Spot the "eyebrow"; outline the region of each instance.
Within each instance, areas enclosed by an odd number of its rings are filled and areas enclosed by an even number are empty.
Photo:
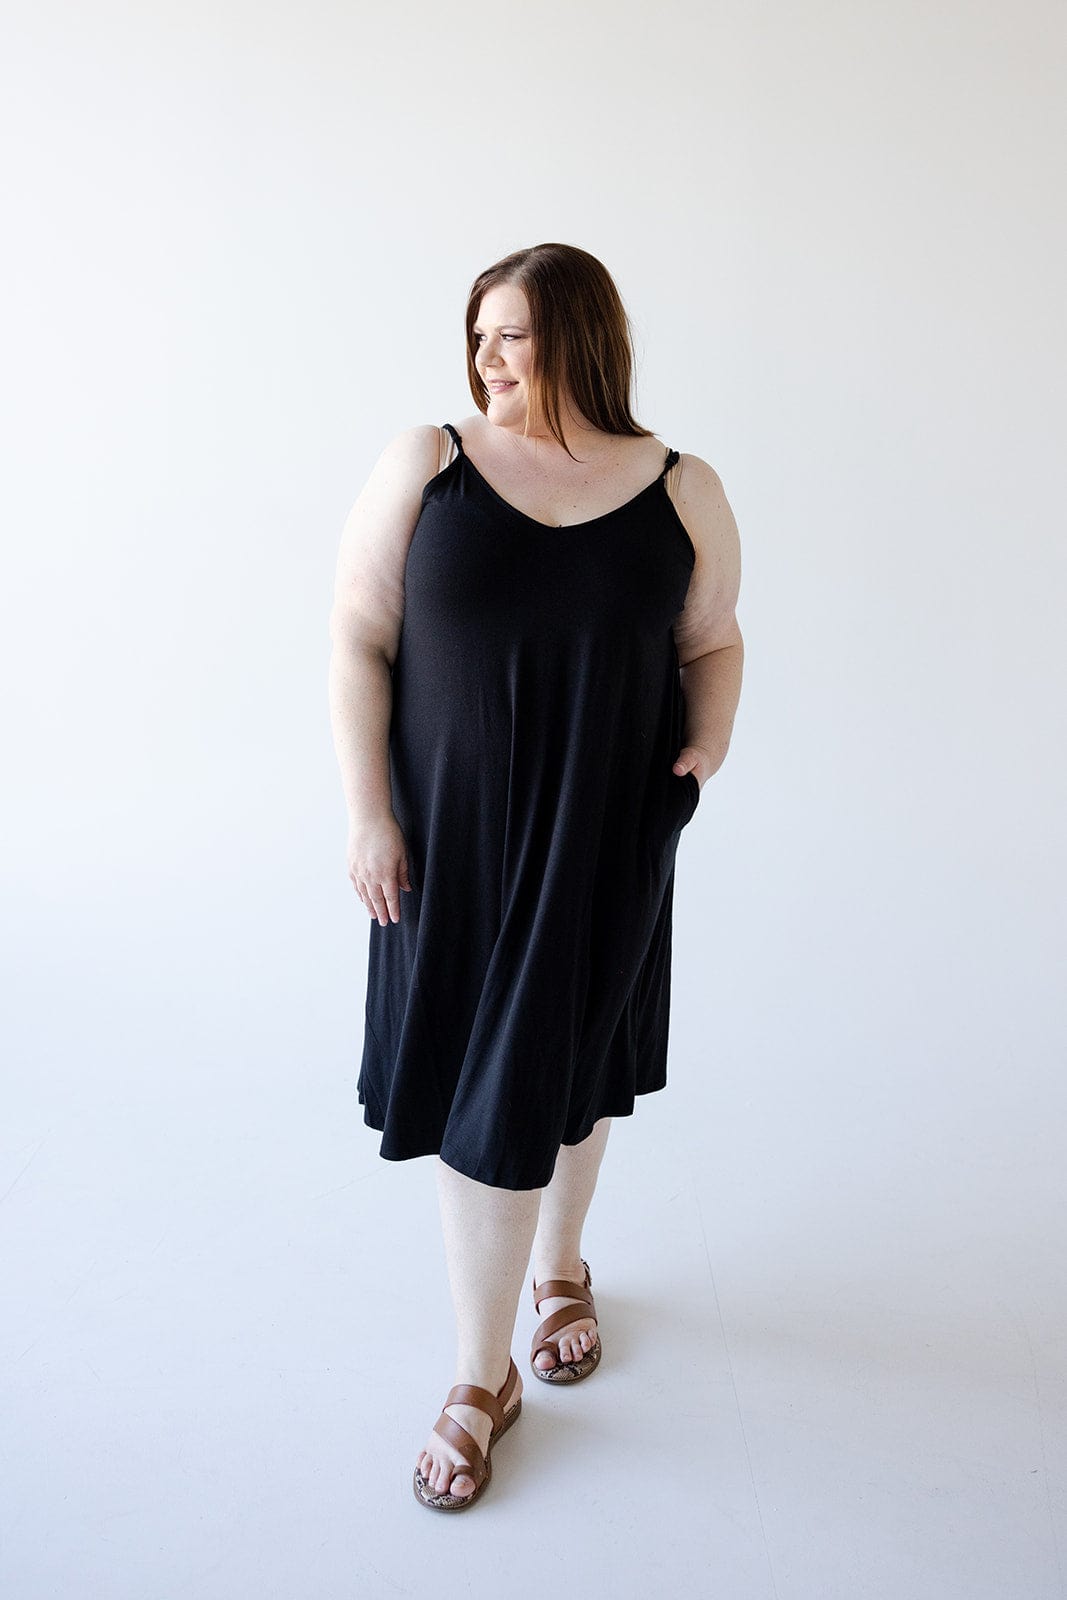
[[[527,331],[520,323],[497,325],[496,331],[500,332],[510,330]],[[477,322],[473,327],[472,331],[479,332],[484,330]]]

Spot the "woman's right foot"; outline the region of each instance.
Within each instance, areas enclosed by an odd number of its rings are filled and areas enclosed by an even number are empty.
[[[460,1450],[432,1430],[427,1447],[418,1458],[416,1465],[431,1493],[436,1494],[449,1493],[459,1498],[466,1498],[474,1492],[476,1486],[473,1477],[462,1471],[454,1477],[457,1467],[463,1460]],[[484,1457],[493,1427],[492,1417],[477,1407],[461,1404],[451,1404],[443,1408],[445,1414],[455,1419],[475,1440]],[[508,1400],[507,1410],[512,1409],[522,1393],[522,1381],[520,1375]],[[496,1395],[507,1378],[507,1373],[496,1385],[482,1385]],[[456,1383],[473,1381],[466,1378],[456,1378]]]

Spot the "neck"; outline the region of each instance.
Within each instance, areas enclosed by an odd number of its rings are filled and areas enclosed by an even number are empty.
[[[549,430],[544,418],[532,418],[525,429],[521,422],[494,424],[500,432],[515,440],[520,448],[543,447],[562,453],[563,449],[558,440]],[[602,431],[589,422],[582,414],[565,402],[561,408],[560,426],[568,447],[574,450],[576,445],[587,446],[593,440],[603,437]]]

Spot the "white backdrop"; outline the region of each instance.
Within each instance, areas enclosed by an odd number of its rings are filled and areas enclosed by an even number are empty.
[[[613,1132],[598,1206],[600,1258],[636,1304],[654,1280],[684,1322],[679,1285],[661,1276],[665,1237],[691,1242],[710,1285],[744,1467],[736,1517],[715,1534],[739,1595],[986,1593],[1026,1555],[1030,1596],[1059,1594],[1065,1492],[1063,1311],[1065,652],[1065,9],[1053,3],[713,4],[493,6],[44,2],[5,24],[4,475],[4,1099],[0,1223],[12,1309],[0,1331],[12,1476],[3,1567],[17,1595],[91,1594],[277,1594],[420,1593],[437,1539],[404,1483],[449,1382],[450,1325],[429,1163],[385,1164],[355,1098],[368,919],[344,873],[345,819],[327,709],[328,614],[339,528],[383,443],[400,428],[469,414],[461,317],[470,280],[504,252],[547,239],[582,245],[613,271],[636,328],[641,421],[719,470],[742,533],[745,679],[733,743],[679,849],[670,1086]],[[786,1346],[836,1392],[868,1397],[811,1472],[812,1442],[774,1358]],[[978,1372],[966,1411],[978,1434],[929,1438],[942,1378]],[[570,1534],[599,1527],[640,1593],[649,1573],[588,1509],[573,1528],[535,1512],[563,1573]],[[903,1553],[891,1508],[919,1459],[928,1472]],[[382,1516],[407,1530],[402,1573],[373,1543]],[[653,1516],[625,1471],[608,1522]],[[386,1435],[397,1437],[395,1473],[366,1474]],[[1022,1393],[1024,1414],[1002,1419],[989,1391]],[[529,1489],[515,1490],[513,1533],[530,1513]]]

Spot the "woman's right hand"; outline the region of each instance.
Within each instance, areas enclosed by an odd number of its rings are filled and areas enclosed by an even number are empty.
[[[371,916],[376,916],[381,926],[400,920],[400,891],[411,891],[405,840],[394,815],[389,811],[378,817],[350,821],[347,848],[348,876]]]

